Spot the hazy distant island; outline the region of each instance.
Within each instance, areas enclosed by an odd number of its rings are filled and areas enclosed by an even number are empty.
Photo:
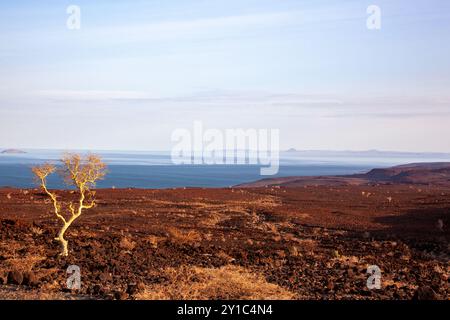
[[[409,157],[420,158],[435,158],[446,159],[450,160],[450,153],[440,152],[420,152],[402,151],[372,150],[302,150],[294,148],[292,148],[285,150],[286,153],[295,154],[296,156],[313,157],[374,157],[397,158]]]
[[[2,154],[25,154],[26,152],[22,150],[16,149],[6,149],[0,152]]]

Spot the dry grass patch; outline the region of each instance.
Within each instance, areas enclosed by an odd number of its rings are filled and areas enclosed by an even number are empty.
[[[280,197],[268,195],[254,200],[248,199],[245,201],[227,201],[227,205],[241,205],[248,208],[248,207],[273,208],[282,205],[282,201]]]
[[[410,290],[416,290],[418,287],[418,285],[409,283],[407,282],[400,281],[396,281],[392,279],[383,279],[382,282],[382,287],[394,286],[395,287],[398,289],[403,288],[407,288]]]
[[[0,260],[0,270],[8,271],[9,270],[17,270],[22,272],[31,271],[35,265],[42,261],[46,259],[44,252],[44,248],[40,246],[35,246],[32,252],[25,251],[27,245],[23,245],[16,241],[8,241],[0,244],[0,252],[3,256],[3,260]]]
[[[172,242],[183,244],[191,244],[200,242],[202,239],[202,237],[200,233],[194,230],[187,231],[183,231],[174,227],[170,227],[168,230],[169,238]]]
[[[23,257],[14,258],[7,260],[4,266],[2,267],[8,270],[17,270],[21,272],[28,272],[32,270],[36,264],[42,261],[48,259],[44,256],[43,256],[35,254],[31,254]]]
[[[231,256],[229,255],[225,252],[221,250],[217,253],[217,257],[221,258],[222,259],[228,263],[230,263],[236,260]]]
[[[360,262],[360,258],[359,258],[355,256],[348,256],[337,254],[337,256],[332,259],[333,261],[340,262],[340,263],[350,267],[355,266],[362,265],[366,265],[368,264],[363,264]]]
[[[207,268],[184,266],[177,268],[166,268],[163,275],[169,280],[163,283],[148,285],[145,290],[136,296],[137,299],[146,300],[167,300],[178,299],[182,300],[186,299],[197,300],[237,299],[256,300],[260,299],[269,300],[282,300],[295,299],[295,294],[275,284],[268,283],[263,276],[249,271],[241,267],[228,265],[220,268]]]
[[[316,240],[310,239],[295,239],[297,243],[296,247],[301,251],[307,253],[311,253],[318,249],[318,243]]]
[[[0,300],[84,300],[93,299],[89,296],[77,295],[71,293],[49,292],[42,290],[17,290],[17,288],[13,286],[2,286],[0,289]]]
[[[210,227],[214,227],[218,225],[220,223],[226,220],[227,216],[218,212],[211,212],[206,218],[201,221],[201,223],[203,226]]]

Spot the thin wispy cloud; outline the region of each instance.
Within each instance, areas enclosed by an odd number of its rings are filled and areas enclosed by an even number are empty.
[[[94,102],[98,101],[121,100],[119,99],[128,100],[147,100],[152,98],[150,94],[145,92],[131,91],[109,91],[87,90],[44,90],[31,93],[37,98],[41,98],[53,100],[60,100],[83,101],[89,101]]]
[[[20,5],[4,2],[0,3],[0,136],[7,145],[49,147],[63,145],[68,141],[75,147],[83,147],[83,138],[71,135],[71,130],[96,131],[95,143],[110,149],[167,149],[170,145],[170,134],[173,128],[190,126],[194,120],[201,119],[210,127],[281,128],[283,147],[288,148],[363,148],[437,150],[450,150],[450,142],[444,139],[430,139],[450,135],[450,97],[447,90],[450,85],[450,45],[445,41],[450,31],[450,3],[437,0],[379,0],[382,16],[381,30],[369,30],[366,25],[368,4],[358,1],[325,0],[320,2],[264,0],[260,1],[200,1],[194,0],[162,2],[117,0],[99,2],[80,0],[82,18],[80,31],[66,28],[66,4],[25,0]],[[363,132],[367,139],[355,137],[355,132]],[[52,140],[55,131],[60,132],[57,143]],[[71,124],[77,118],[78,128]]]

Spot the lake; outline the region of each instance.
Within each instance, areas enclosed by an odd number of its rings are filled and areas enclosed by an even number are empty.
[[[172,164],[169,152],[109,152],[101,151],[95,153],[101,156],[108,166],[108,173],[104,180],[98,182],[97,188],[165,188],[188,187],[226,187],[270,177],[293,176],[339,175],[365,172],[375,167],[385,167],[404,163],[439,160],[443,159],[434,159],[395,157],[390,158],[380,157],[359,157],[342,155],[336,156],[306,155],[299,153],[280,152],[280,168],[278,174],[273,176],[260,176],[260,166],[256,165],[176,165]],[[62,152],[57,150],[26,150],[27,154],[0,154],[0,187],[32,188],[36,186],[30,168],[35,165],[50,162],[57,164]],[[61,188],[65,187],[62,181],[55,177],[51,177],[48,184],[52,188]]]

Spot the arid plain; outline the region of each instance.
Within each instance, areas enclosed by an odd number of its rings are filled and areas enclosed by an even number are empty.
[[[59,245],[53,241],[58,229],[58,223],[52,215],[50,200],[38,189],[0,189],[0,285],[0,298],[53,299],[414,299],[449,299],[449,237],[450,187],[444,183],[448,177],[444,174],[438,183],[400,183],[367,181],[349,182],[346,177],[339,183],[313,183],[322,180],[309,178],[304,184],[285,185],[279,181],[231,188],[214,189],[188,188],[157,190],[131,189],[97,189],[97,205],[76,221],[66,235],[69,242],[70,257],[59,257]],[[79,265],[81,272],[81,290],[70,290],[66,288],[67,275],[66,270],[69,265]],[[377,265],[381,271],[381,289],[367,288],[367,267]],[[59,191],[60,195],[70,198],[77,196],[69,191]]]

